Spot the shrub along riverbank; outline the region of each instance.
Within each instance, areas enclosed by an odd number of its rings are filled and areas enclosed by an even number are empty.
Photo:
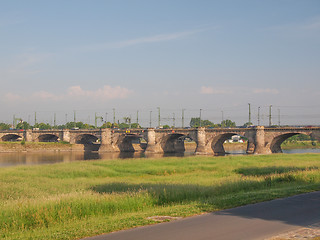
[[[320,148],[320,144],[318,142],[310,141],[294,141],[288,142],[290,141],[286,141],[280,145],[283,150],[296,149],[316,149]],[[226,143],[225,142],[224,147],[226,151],[238,150],[246,150],[247,146],[247,143]]]
[[[292,142],[285,142],[281,145],[282,149],[297,149],[314,148],[320,148],[320,144],[316,141],[294,141]]]
[[[142,159],[120,160],[107,160],[85,161],[47,165],[0,168],[0,239],[74,239],[158,222],[147,217],[158,216],[165,216],[182,217],[278,198],[311,191],[320,190],[320,154],[276,154],[272,155],[211,157],[197,156],[183,158]]]

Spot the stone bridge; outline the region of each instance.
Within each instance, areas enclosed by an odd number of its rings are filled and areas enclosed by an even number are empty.
[[[82,144],[88,147],[86,149],[113,152],[130,152],[134,151],[133,143],[139,143],[141,139],[144,139],[143,147],[147,153],[165,153],[184,152],[185,149],[184,144],[185,139],[192,139],[197,145],[195,152],[197,154],[215,154],[217,155],[226,153],[222,144],[234,135],[239,135],[247,139],[247,153],[263,154],[276,153],[282,152],[281,147],[282,142],[293,135],[302,134],[307,135],[320,142],[320,127],[300,127],[266,128],[262,126],[258,126],[253,128],[215,128],[211,129],[205,128],[179,129],[134,129],[126,130],[104,129],[82,130],[71,130],[67,129],[61,130],[10,130],[0,131],[0,141],[15,141],[23,139],[28,142],[55,142],[64,141],[73,144]]]

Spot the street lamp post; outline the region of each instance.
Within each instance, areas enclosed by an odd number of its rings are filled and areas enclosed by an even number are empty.
[[[139,123],[139,111],[137,109],[137,119],[136,122],[138,126]]]
[[[74,109],[74,127],[76,127],[76,111]]]
[[[160,129],[161,123],[160,111],[160,107],[157,107],[158,111],[158,126]]]
[[[182,128],[184,128],[184,113],[185,109],[182,109]]]
[[[113,123],[115,126],[115,108],[113,108]]]
[[[150,111],[150,119],[149,126],[151,129],[152,121],[152,111]]]
[[[252,104],[248,103],[249,109],[249,116],[248,121],[249,119],[249,124],[253,123],[251,121],[251,105]]]
[[[271,120],[272,118],[272,105],[270,105],[269,108],[269,126],[273,125],[272,124]]]
[[[173,113],[173,128],[175,128],[175,113]]]

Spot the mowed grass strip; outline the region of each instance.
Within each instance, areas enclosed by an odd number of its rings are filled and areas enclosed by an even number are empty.
[[[183,217],[210,211],[214,211],[306,192],[320,190],[320,154],[276,154],[272,155],[211,157],[197,156],[182,158],[111,160],[104,160],[84,161],[47,165],[0,168],[0,239],[75,239],[157,222],[149,219],[150,216],[164,216]]]

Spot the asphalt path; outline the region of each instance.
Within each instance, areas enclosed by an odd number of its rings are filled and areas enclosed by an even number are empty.
[[[182,219],[169,222],[126,230],[88,238],[84,240],[183,240],[232,240],[243,239],[248,240],[269,238],[276,235],[301,228],[320,221],[320,191],[311,193],[303,194],[287,198],[274,200],[235,208]]]

